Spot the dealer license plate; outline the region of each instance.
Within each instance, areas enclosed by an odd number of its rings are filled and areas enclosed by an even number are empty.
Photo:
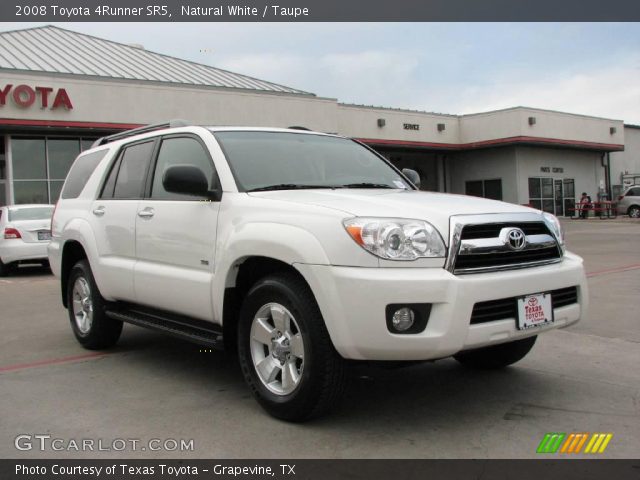
[[[551,293],[541,293],[526,296],[518,299],[518,329],[528,329],[548,324],[554,322]]]
[[[51,232],[49,231],[40,231],[38,232],[37,233],[37,237],[39,241],[51,240]]]

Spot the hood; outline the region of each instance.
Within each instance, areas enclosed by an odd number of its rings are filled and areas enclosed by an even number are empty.
[[[348,216],[409,218],[426,220],[437,228],[446,238],[449,228],[449,220],[451,216],[458,215],[488,214],[495,213],[540,213],[536,210],[513,204],[470,196],[408,190],[379,190],[341,189],[331,190],[319,189],[317,190],[286,190],[270,192],[258,192],[250,193],[251,196],[324,207],[342,211]]]

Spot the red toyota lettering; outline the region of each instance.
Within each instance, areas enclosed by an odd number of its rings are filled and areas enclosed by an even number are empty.
[[[22,107],[28,107],[32,105],[35,101],[36,97],[36,93],[30,86],[26,85],[18,85],[13,91],[13,98],[16,104]]]
[[[40,95],[41,105],[42,109],[48,107],[48,96],[53,90],[52,88],[48,87],[40,87],[36,86],[35,89]]]
[[[61,88],[57,92],[53,102],[52,109],[55,109],[62,106],[69,110],[73,108],[71,101],[65,89]]]

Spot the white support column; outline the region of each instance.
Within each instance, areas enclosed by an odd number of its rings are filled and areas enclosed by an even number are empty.
[[[13,184],[13,172],[12,157],[11,138],[9,134],[5,134],[5,146],[6,176],[5,184],[6,194],[6,201],[7,205],[14,205]]]

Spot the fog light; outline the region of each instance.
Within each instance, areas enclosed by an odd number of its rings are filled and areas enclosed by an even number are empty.
[[[392,317],[392,324],[394,329],[401,332],[407,330],[413,326],[415,319],[415,314],[412,309],[407,307],[403,307],[395,311]]]

